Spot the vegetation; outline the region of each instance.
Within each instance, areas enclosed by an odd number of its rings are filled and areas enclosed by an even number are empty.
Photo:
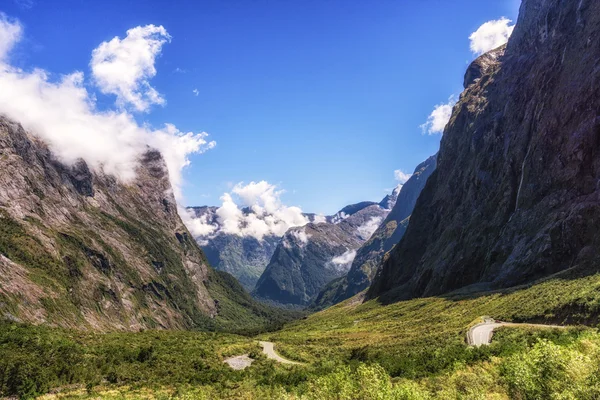
[[[306,400],[405,399],[593,399],[600,395],[600,335],[593,329],[544,330],[504,328],[498,332],[492,345],[481,349],[469,349],[481,359],[472,363],[457,362],[442,373],[432,373],[419,379],[391,378],[386,369],[376,363],[338,360],[319,361],[311,365],[290,367],[276,364],[261,355],[256,341],[244,337],[220,333],[178,332],[153,331],[134,333],[95,334],[6,323],[0,325],[0,395],[30,398],[53,391],[44,398],[92,398],[125,399],[129,398],[182,399],[302,399]],[[253,366],[243,371],[234,371],[222,362],[225,357],[247,353],[257,359]]]
[[[280,365],[262,356],[255,338],[222,333],[157,331],[97,334],[22,325],[9,322],[0,325],[0,395],[28,398],[52,391],[48,398],[106,398],[307,399],[595,399],[600,395],[600,334],[593,328],[586,327],[566,329],[503,328],[496,333],[492,345],[476,348],[465,346],[465,331],[484,314],[507,320],[539,320],[593,323],[597,311],[600,276],[569,272],[529,287],[489,294],[412,300],[384,306],[374,301],[361,305],[348,302],[285,326],[282,330],[260,336],[274,341],[281,355],[308,363],[300,366]],[[234,371],[223,363],[224,358],[248,353],[257,360],[245,371]]]
[[[591,274],[584,270],[572,270],[527,287],[521,287],[499,292],[417,299],[386,305],[373,301],[361,304],[352,299],[302,320],[286,325],[284,329],[263,337],[278,344],[281,353],[291,359],[311,363],[326,359],[354,360],[381,364],[392,377],[419,378],[451,369],[455,363],[471,363],[488,358],[495,354],[483,355],[465,346],[466,331],[477,318],[486,315],[506,321],[521,322],[525,321],[546,323],[596,326],[600,308],[600,274]]]

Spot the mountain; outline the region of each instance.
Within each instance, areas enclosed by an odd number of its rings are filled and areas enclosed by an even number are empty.
[[[220,271],[224,271],[234,276],[249,293],[253,290],[259,278],[264,271],[275,251],[282,237],[273,234],[267,235],[260,239],[251,236],[225,232],[217,214],[218,207],[203,206],[199,207],[189,207],[188,210],[192,211],[195,217],[217,228],[215,232],[207,235],[196,237],[211,266]],[[314,221],[319,218],[316,214],[303,213],[304,217],[309,221]],[[246,215],[253,214],[252,208],[245,208],[241,211]],[[330,221],[332,217],[325,217],[325,221]]]
[[[234,276],[249,293],[253,289],[258,279],[264,270],[274,252],[277,244],[282,238],[272,235],[265,236],[261,241],[251,236],[243,236],[224,233],[219,229],[216,234],[209,237],[198,237],[197,239],[203,250],[211,266],[218,270],[227,272]],[[217,207],[204,207],[190,207],[197,218],[205,217],[209,223],[219,226],[218,219],[216,213]]]
[[[478,58],[469,68],[465,76],[465,89],[454,109],[442,139],[437,168],[428,181],[415,207],[406,234],[383,264],[368,293],[369,298],[379,297],[384,302],[423,296],[440,295],[459,288],[470,291],[502,288],[526,283],[569,269],[588,268],[597,272],[600,250],[600,184],[600,85],[600,3],[595,1],[523,0],[518,22],[508,44]]]
[[[330,282],[322,289],[311,305],[311,309],[322,309],[347,299],[368,288],[385,255],[392,247],[398,243],[405,233],[413,209],[418,198],[428,179],[436,167],[437,154],[417,166],[413,174],[403,186],[389,198],[384,199],[380,205],[384,204],[393,206],[392,210],[370,238],[358,249],[348,274]]]
[[[253,295],[259,299],[278,304],[293,306],[304,306],[330,281],[346,274],[356,254],[356,250],[365,242],[388,214],[390,210],[375,202],[363,202],[345,207],[331,218],[331,222],[313,223],[288,230],[276,250],[268,265],[256,285]],[[386,197],[382,204],[389,205],[395,202],[395,197]]]
[[[180,219],[164,161],[160,153],[149,148],[141,159],[133,181],[124,184],[112,176],[91,170],[82,159],[72,166],[61,163],[44,143],[7,118],[0,117],[0,311],[4,318],[32,323],[93,330],[119,330],[199,328],[204,329],[238,329],[261,326],[273,322],[270,309],[253,301],[229,274],[218,273],[209,267],[204,255]]]

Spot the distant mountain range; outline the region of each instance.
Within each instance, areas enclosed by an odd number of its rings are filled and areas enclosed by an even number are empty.
[[[373,233],[390,212],[389,206],[394,204],[398,193],[396,190],[392,196],[387,196],[381,203],[365,202],[347,206],[331,218],[331,222],[311,223],[305,226],[290,229],[279,243],[271,260],[256,285],[253,295],[259,299],[290,306],[305,306],[330,281],[347,273],[356,255],[356,251]]]
[[[370,238],[357,250],[356,255],[347,274],[328,283],[313,301],[311,305],[312,309],[322,309],[347,299],[368,288],[380,265],[385,254],[397,244],[403,236],[408,226],[411,214],[418,198],[428,179],[436,168],[437,155],[431,157],[416,167],[414,173],[395,195],[389,201],[393,208]]]
[[[309,305],[313,308],[321,309],[351,297],[368,287],[384,255],[400,240],[406,229],[414,205],[428,178],[436,167],[436,155],[418,166],[409,180],[377,203],[368,201],[348,205],[332,216],[317,216],[313,214],[304,214],[310,224],[291,228],[281,237],[271,235],[258,239],[254,237],[223,232],[216,207],[190,207],[196,217],[217,228],[216,232],[197,238],[212,266],[235,276],[245,288],[262,301],[292,307],[304,307]],[[245,208],[241,211],[246,215],[253,213],[252,208]]]

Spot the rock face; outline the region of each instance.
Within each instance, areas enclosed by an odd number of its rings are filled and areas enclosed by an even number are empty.
[[[91,171],[83,160],[70,167],[57,160],[44,143],[23,130],[21,126],[0,116],[0,314],[6,318],[34,323],[44,323],[72,328],[102,330],[136,330],[146,328],[208,328],[215,329],[236,326],[241,321],[257,325],[269,322],[261,315],[265,307],[254,303],[232,279],[211,269],[204,256],[179,217],[163,157],[157,152],[149,149],[140,160],[135,181],[123,184],[111,176]]]
[[[390,201],[393,206],[391,211],[369,240],[362,245],[358,250],[348,274],[327,284],[311,304],[312,309],[322,309],[347,299],[368,288],[385,255],[392,247],[398,243],[405,233],[413,209],[418,198],[428,179],[436,167],[437,154],[418,165],[411,177],[391,199],[384,199],[383,204]]]
[[[470,290],[482,290],[516,285],[581,265],[597,265],[600,246],[600,234],[597,228],[600,218],[600,2],[592,0],[523,0],[517,26],[507,45],[481,57],[470,67],[465,80],[467,86],[454,110],[443,137],[438,159],[438,165],[418,200],[405,236],[393,250],[375,279],[368,294],[369,298],[379,297],[384,301],[441,294],[471,285]]]
[[[197,239],[203,250],[211,266],[218,270],[227,272],[234,276],[248,292],[252,291],[275,251],[277,245],[282,238],[275,236],[266,236],[261,240],[248,236],[240,236],[219,231],[209,238],[198,237]],[[216,211],[217,207],[205,207],[191,207],[196,217],[206,217],[208,222],[219,227]]]
[[[372,234],[390,210],[372,202],[364,202],[346,207],[332,217],[330,222],[316,224],[312,223],[305,226],[288,230],[278,246],[270,262],[256,285],[253,295],[262,300],[289,306],[305,306],[329,281],[345,275],[350,267],[358,249]],[[381,203],[387,205],[394,203],[395,197],[386,199]]]

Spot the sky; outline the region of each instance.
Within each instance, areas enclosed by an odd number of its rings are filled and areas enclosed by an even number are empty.
[[[230,200],[240,205],[259,200],[261,207],[285,212],[289,209],[331,215],[346,205],[365,200],[377,201],[409,177],[416,165],[437,152],[445,123],[461,90],[465,68],[477,56],[508,34],[518,15],[519,0],[375,0],[201,0],[162,1],[2,0],[0,22],[0,42],[0,60],[6,67],[2,89],[16,82],[14,93],[24,98],[16,106],[10,96],[0,94],[0,111],[25,120],[32,129],[39,128],[67,162],[80,156],[130,180],[128,165],[142,144],[157,147],[165,153],[179,203],[183,205],[223,205]],[[47,112],[30,116],[31,104],[39,101],[21,95],[24,90],[40,94],[39,84],[44,87],[52,107],[40,101],[39,110],[63,110],[70,103],[69,112]],[[54,127],[40,127],[40,121],[53,118]],[[80,135],[90,125],[105,127]],[[247,197],[239,195],[256,189],[264,191]],[[299,216],[291,212],[290,220],[298,221]],[[471,37],[481,27],[483,35]],[[20,31],[11,37],[15,25]]]

